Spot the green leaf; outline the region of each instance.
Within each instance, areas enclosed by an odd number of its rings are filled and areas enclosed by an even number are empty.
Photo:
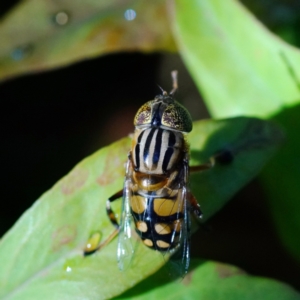
[[[241,115],[247,115],[261,117],[265,117],[273,115],[279,111],[285,106],[293,105],[299,102],[299,88],[295,82],[293,76],[300,77],[300,51],[282,41],[261,25],[239,2],[234,0],[222,1],[217,0],[205,1],[193,0],[189,1],[181,0],[175,0],[173,10],[173,28],[174,36],[181,54],[196,83],[203,94],[207,105],[212,115],[219,118]],[[292,67],[293,65],[295,74],[292,76],[287,60]]]
[[[7,299],[61,299],[106,299],[120,294],[159,269],[164,263],[163,255],[139,244],[130,268],[124,272],[120,272],[117,267],[116,256],[116,238],[93,255],[83,257],[83,250],[90,235],[95,231],[101,232],[103,244],[113,232],[113,228],[106,214],[105,207],[106,199],[121,189],[124,176],[124,165],[130,145],[130,138],[125,138],[99,151],[81,162],[65,177],[39,199],[19,220],[0,242],[0,256],[1,260],[0,277],[0,299]],[[193,132],[190,136],[192,160],[192,164],[204,162],[217,151],[227,149],[234,153],[234,161],[227,165],[217,165],[212,169],[193,176],[191,182],[194,192],[201,201],[204,216],[208,218],[218,211],[239,188],[257,174],[265,162],[277,147],[282,137],[280,130],[271,123],[252,118],[237,118],[218,121],[208,120],[195,123]]]
[[[299,188],[300,168],[300,162],[298,158],[300,151],[300,142],[299,138],[300,122],[299,118],[300,112],[300,107],[299,105],[289,109],[286,109],[276,116],[275,120],[285,125],[286,141],[276,157],[276,159],[271,160],[266,169],[262,172],[261,179],[270,198],[270,205],[272,209],[272,212],[277,223],[277,229],[283,241],[293,255],[300,261],[300,241],[299,237],[300,227],[300,220],[299,216],[300,212],[300,192]]]
[[[298,182],[300,177],[300,162],[297,158],[300,152],[300,144],[298,134],[300,127],[299,111],[300,89],[300,54],[299,50],[287,44],[270,32],[257,20],[237,1],[232,0],[224,1],[213,0],[209,1],[192,0],[187,2],[183,0],[176,0],[173,9],[173,32],[182,56],[196,83],[203,94],[207,105],[213,117],[228,117],[238,115],[248,115],[274,119],[280,123],[287,133],[287,142],[282,150],[262,175],[264,186],[268,192],[269,204],[282,240],[295,257],[300,261],[300,248],[299,235],[300,229],[299,206],[300,191]]]
[[[141,1],[134,0],[126,1],[106,1],[90,0],[83,2],[70,0],[51,2],[47,1],[23,0],[0,21],[0,80],[23,73],[36,72],[69,64],[85,59],[119,51],[142,51],[146,52],[164,50],[174,51],[175,47],[166,16],[165,0]],[[125,20],[124,13],[129,9],[135,10],[136,18],[130,21]]]
[[[115,299],[145,299],[149,300],[154,299],[181,299],[218,300],[254,300],[258,299],[269,300],[273,300],[277,299],[284,300],[296,300],[300,299],[300,295],[292,288],[286,284],[265,278],[255,277],[247,275],[244,271],[236,267],[216,262],[193,261],[193,265],[194,269],[181,281],[171,282],[167,280],[167,276],[162,270],[153,275],[130,290]]]

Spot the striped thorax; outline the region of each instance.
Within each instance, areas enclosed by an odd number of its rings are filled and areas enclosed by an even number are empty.
[[[151,128],[137,129],[134,133],[132,155],[135,171],[137,171],[149,174],[166,174],[173,169],[182,158],[185,143],[184,138],[182,133],[170,130],[163,129],[159,127],[149,127]]]

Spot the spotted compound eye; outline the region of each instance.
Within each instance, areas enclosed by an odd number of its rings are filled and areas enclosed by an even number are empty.
[[[180,131],[184,132],[188,132],[192,131],[192,120],[190,115],[188,111],[181,105],[177,102],[173,102],[173,103],[167,106],[163,113],[162,117],[161,124],[167,127]]]
[[[151,122],[151,109],[153,101],[149,101],[142,106],[138,111],[134,119],[134,124],[135,126],[139,126],[152,123]]]

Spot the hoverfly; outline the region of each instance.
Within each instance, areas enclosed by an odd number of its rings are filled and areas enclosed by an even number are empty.
[[[106,205],[107,213],[112,223],[119,231],[117,254],[119,269],[124,269],[130,263],[134,250],[132,242],[132,221],[135,225],[135,230],[146,246],[159,252],[179,255],[180,274],[184,275],[188,270],[190,259],[190,214],[191,210],[200,219],[202,215],[199,204],[188,188],[189,171],[199,171],[211,168],[213,164],[213,158],[209,163],[193,167],[189,167],[189,146],[185,137],[192,129],[192,119],[187,109],[180,104],[173,98],[177,88],[177,71],[172,71],[173,82],[173,90],[169,93],[162,90],[162,94],[155,97],[155,99],[147,102],[139,109],[134,119],[135,130],[132,141],[132,147],[127,159],[124,188],[109,198]],[[119,224],[111,207],[111,202],[123,197],[121,220]]]

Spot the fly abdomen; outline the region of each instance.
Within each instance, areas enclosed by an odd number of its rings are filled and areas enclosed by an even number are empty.
[[[132,157],[135,170],[136,171],[149,174],[165,174],[173,168],[178,162],[182,158],[182,154],[185,147],[183,133],[174,131],[154,127],[156,128],[147,128],[143,130],[137,130],[134,135]]]
[[[175,197],[144,197],[138,194],[133,195],[131,202],[131,208],[133,217],[135,221],[136,230],[146,246],[161,251],[167,251],[177,247],[179,240],[180,233],[183,220],[184,201],[182,199],[181,190],[179,190]]]

